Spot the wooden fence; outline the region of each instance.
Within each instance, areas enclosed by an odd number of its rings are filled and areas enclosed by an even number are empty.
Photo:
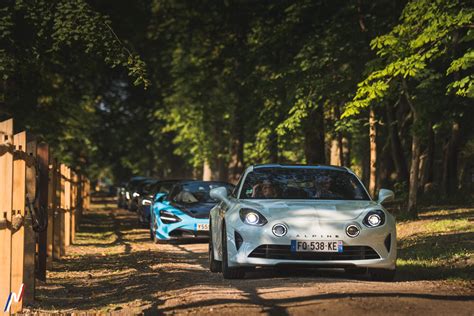
[[[47,281],[47,269],[51,269],[55,260],[66,254],[67,248],[75,239],[75,234],[83,212],[90,207],[90,182],[85,176],[52,158],[48,144],[41,142],[27,132],[13,133],[13,118],[0,123],[0,304],[1,312],[5,315],[22,311],[23,305],[34,302],[36,280]]]

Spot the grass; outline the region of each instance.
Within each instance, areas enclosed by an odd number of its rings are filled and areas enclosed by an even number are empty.
[[[442,209],[431,208],[420,211],[420,220],[402,221],[397,224],[399,257],[397,264],[401,277],[408,280],[422,279],[437,280],[441,279],[466,281],[471,282],[474,274],[474,208]]]

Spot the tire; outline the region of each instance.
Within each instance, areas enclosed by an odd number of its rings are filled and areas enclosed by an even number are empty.
[[[210,234],[209,239],[209,268],[211,272],[215,273],[222,272],[222,262],[215,259],[214,256],[213,246],[212,231],[212,225],[210,224],[209,230]]]
[[[396,269],[392,270],[384,269],[371,269],[369,270],[370,276],[372,281],[389,282],[395,281],[394,280],[396,273]]]
[[[222,262],[221,266],[224,279],[241,279],[245,277],[245,270],[241,268],[232,268],[228,266],[228,261],[227,240],[227,235],[226,230],[225,223],[223,223],[222,236]]]
[[[156,234],[154,234],[153,237],[153,241],[156,245],[157,244],[161,243],[161,240],[156,237]]]
[[[162,241],[158,238],[157,238],[155,229],[154,229],[156,225],[156,219],[154,219],[153,224],[153,229],[151,229],[152,233],[152,236],[151,236],[154,243],[157,244],[161,242]]]
[[[153,241],[155,239],[153,238],[155,234],[154,235],[153,227],[154,223],[154,219],[150,219],[149,227],[150,239],[151,240]]]

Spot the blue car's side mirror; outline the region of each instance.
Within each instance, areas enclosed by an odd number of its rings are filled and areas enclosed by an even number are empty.
[[[154,201],[157,202],[163,202],[167,196],[167,194],[165,193],[157,193],[154,197]]]

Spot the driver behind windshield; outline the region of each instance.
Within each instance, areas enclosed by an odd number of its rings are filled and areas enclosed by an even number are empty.
[[[333,191],[333,178],[328,175],[323,174],[323,175],[316,176],[314,180],[314,186],[315,192],[314,197],[320,199],[326,199],[341,198],[341,195]]]
[[[269,199],[274,198],[278,198],[276,189],[275,188],[274,184],[272,184],[269,180],[265,180],[253,186],[252,197],[255,198],[264,198]]]

